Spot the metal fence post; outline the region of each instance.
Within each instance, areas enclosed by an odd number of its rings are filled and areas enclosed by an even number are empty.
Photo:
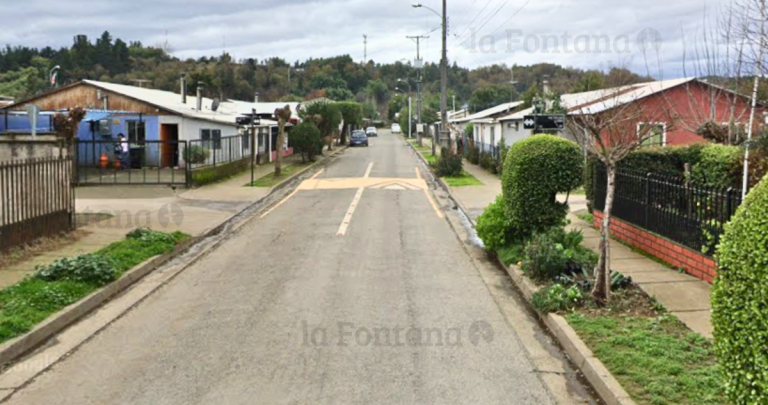
[[[648,229],[649,219],[649,211],[651,196],[650,184],[651,182],[652,173],[648,172],[645,179],[644,214],[644,225],[643,223],[644,228]]]

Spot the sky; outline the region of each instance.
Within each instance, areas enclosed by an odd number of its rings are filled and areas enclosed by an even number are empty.
[[[441,20],[429,7],[440,13],[440,0],[421,0],[425,7],[413,9],[411,0],[286,0],[282,1],[246,0],[70,0],[64,3],[52,0],[26,0],[22,3],[6,1],[0,2],[0,44],[61,47],[70,45],[75,34],[85,34],[94,39],[107,29],[115,37],[151,45],[168,44],[174,55],[181,58],[219,55],[225,50],[237,59],[253,57],[259,59],[277,56],[293,61],[347,54],[360,61],[364,59],[364,35],[368,36],[367,57],[378,63],[413,60],[416,56],[416,44],[405,36],[426,35],[421,50],[425,61],[438,62],[440,58]],[[587,69],[607,69],[613,66],[628,67],[639,73],[665,79],[691,75],[682,66],[690,58],[693,39],[729,0],[523,0],[448,0],[448,60],[469,68],[498,63],[525,65],[546,62]]]

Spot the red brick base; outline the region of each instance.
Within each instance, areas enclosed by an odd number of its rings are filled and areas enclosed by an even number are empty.
[[[640,228],[615,218],[611,218],[611,233],[613,237],[658,258],[675,267],[683,269],[689,274],[711,284],[716,275],[717,265],[712,258]],[[594,225],[599,228],[602,224],[603,214],[599,211],[594,211]]]

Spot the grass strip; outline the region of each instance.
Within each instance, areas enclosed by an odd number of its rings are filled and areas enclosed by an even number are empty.
[[[630,315],[599,315],[579,313],[572,313],[565,318],[592,351],[605,365],[638,404],[661,405],[704,405],[727,404],[722,387],[722,381],[711,341],[691,331],[672,315],[653,317]]]
[[[445,177],[443,178],[449,186],[454,187],[478,186],[482,186],[483,183],[466,171],[462,171],[461,176],[457,177]]]
[[[251,184],[245,186],[258,187],[264,187],[271,188],[278,185],[296,173],[312,164],[311,162],[299,163],[289,165],[282,168],[280,176],[275,176],[273,172],[260,178]]]
[[[103,286],[104,283],[82,280],[94,280],[95,276],[87,273],[98,271],[105,272],[104,268],[93,270],[96,266],[69,269],[65,277],[58,273],[50,273],[45,276],[40,274],[53,267],[63,268],[68,259],[63,259],[49,266],[38,268],[37,272],[17,284],[0,290],[0,343],[22,335],[53,314],[70,305],[75,303]],[[169,234],[151,231],[147,231],[140,237],[129,237],[122,241],[116,242],[90,255],[79,256],[83,263],[108,262],[106,272],[116,279],[128,270],[155,256],[172,251],[177,244],[190,237],[182,233]]]

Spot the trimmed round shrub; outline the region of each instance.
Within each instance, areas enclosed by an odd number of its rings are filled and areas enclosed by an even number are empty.
[[[510,148],[504,166],[502,185],[507,216],[512,228],[511,233],[515,238],[526,239],[539,231],[544,231],[563,223],[568,209],[567,205],[556,200],[556,194],[573,191],[582,185],[583,167],[583,156],[577,143],[552,135],[537,135],[516,143]]]
[[[712,322],[714,327],[715,347],[723,372],[726,392],[734,404],[768,404],[768,176],[750,194],[726,229],[717,253],[719,269],[712,293]]]
[[[323,143],[321,132],[313,123],[307,122],[303,122],[291,130],[289,137],[289,144],[293,147],[295,152],[300,154],[303,162],[310,161],[314,161],[317,154],[322,149]]]

